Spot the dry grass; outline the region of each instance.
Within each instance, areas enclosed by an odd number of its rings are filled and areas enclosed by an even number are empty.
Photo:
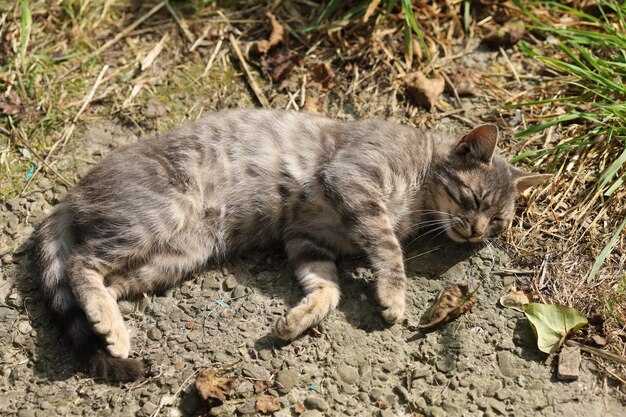
[[[348,108],[356,115],[377,113],[380,117],[431,126],[452,117],[470,126],[480,122],[495,122],[510,129],[501,145],[509,156],[559,144],[589,128],[588,124],[573,121],[516,140],[513,135],[564,110],[557,102],[524,106],[521,114],[502,106],[557,97],[562,93],[568,78],[545,70],[514,46],[494,47],[491,54],[493,64],[471,74],[463,73],[463,60],[487,34],[507,21],[527,20],[512,2],[447,0],[420,3],[415,13],[423,38],[423,43],[413,34],[408,45],[402,29],[406,17],[398,7],[387,16],[378,9],[365,23],[358,16],[338,23],[328,30],[301,32],[324,8],[310,1],[276,2],[273,11],[289,36],[267,56],[251,51],[254,41],[270,37],[265,5],[220,10],[207,2],[137,2],[40,0],[27,3],[33,25],[28,25],[21,2],[4,2],[0,16],[0,114],[0,194],[3,200],[29,192],[29,186],[44,176],[61,185],[75,182],[76,174],[59,168],[59,156],[76,144],[76,131],[98,119],[114,118],[134,128],[139,134],[164,129],[198,117],[204,111],[269,102],[272,107],[303,108],[346,118]],[[576,307],[589,316],[593,324],[582,341],[591,343],[591,335],[603,336],[608,343],[605,349],[626,357],[626,275],[626,240],[622,233],[595,279],[586,282],[591,266],[626,214],[623,186],[607,199],[594,185],[616,155],[615,142],[602,141],[598,144],[521,160],[530,169],[555,172],[555,180],[525,197],[518,219],[507,240],[521,268],[533,272],[536,287],[552,301]],[[450,93],[439,101],[432,115],[419,110],[403,93],[405,77],[417,70],[444,75]],[[460,97],[459,75],[472,82],[476,97]],[[609,362],[602,362],[608,372],[624,380],[626,371]],[[525,37],[538,48],[550,48],[532,32]],[[168,115],[161,114],[160,103],[167,103]],[[382,102],[388,103],[384,109],[376,108]]]

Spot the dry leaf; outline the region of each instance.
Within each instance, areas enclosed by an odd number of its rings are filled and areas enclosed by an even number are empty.
[[[439,97],[443,93],[445,86],[444,78],[437,74],[434,78],[429,79],[420,71],[408,75],[405,81],[406,87],[406,92],[415,100],[417,104],[423,107],[427,110],[431,110],[436,103]]]
[[[273,385],[273,383],[267,380],[259,380],[255,381],[254,386],[255,393],[259,393],[263,392],[269,388]]]
[[[17,114],[21,111],[22,105],[21,99],[18,93],[13,89],[12,89],[8,95],[4,96],[0,96],[0,112],[6,115],[13,115]]]
[[[201,371],[196,378],[196,389],[201,399],[206,402],[211,402],[216,399],[224,402],[231,390],[231,384],[238,377],[222,377],[213,369],[208,368]]]
[[[471,309],[478,300],[474,295],[481,285],[481,283],[474,291],[469,292],[467,284],[457,284],[441,293],[435,303],[430,310],[427,323],[416,327],[420,330],[424,330],[428,331],[451,321],[457,318]]]
[[[364,15],[363,14],[362,21],[363,23],[367,22],[374,12],[378,6],[380,4],[381,0],[371,0],[369,4]]]
[[[597,345],[601,347],[606,345],[607,343],[606,339],[605,338],[598,335],[593,335],[592,338],[593,342]]]
[[[318,85],[321,91],[326,91],[332,88],[334,81],[335,73],[331,66],[329,62],[323,62],[315,65],[310,72],[310,79],[312,83]]]
[[[257,398],[255,407],[258,412],[267,414],[272,413],[278,411],[281,407],[277,397],[270,395],[262,395]]]
[[[303,109],[304,110],[308,112],[320,114],[324,114],[323,108],[323,104],[324,103],[320,102],[319,98],[312,96],[307,96],[304,104]]]
[[[500,298],[500,304],[505,307],[510,308],[524,313],[525,306],[532,302],[539,301],[540,299],[539,294],[531,290],[524,290],[513,286],[510,290],[508,294]]]
[[[511,46],[517,43],[525,34],[525,30],[524,25],[520,22],[515,23],[511,23],[495,29],[482,39],[483,42],[493,46]]]
[[[299,415],[300,415],[304,414],[307,410],[301,401],[297,401],[294,406],[294,412]]]
[[[262,54],[266,54],[271,48],[279,44],[283,39],[284,33],[284,29],[283,27],[272,13],[268,11],[266,15],[270,20],[271,28],[271,32],[269,40],[264,40],[256,41],[253,46],[258,52]]]
[[[261,59],[261,68],[264,74],[274,82],[277,83],[288,77],[295,67],[301,63],[302,59],[298,54],[291,52],[285,53],[279,53],[272,56],[263,56]]]

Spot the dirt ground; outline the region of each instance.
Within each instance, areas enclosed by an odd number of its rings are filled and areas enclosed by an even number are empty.
[[[38,178],[22,196],[8,199],[0,209],[0,256],[0,415],[39,416],[64,415],[139,416],[255,415],[258,395],[256,381],[271,381],[264,393],[278,396],[280,407],[275,416],[496,416],[622,416],[625,409],[613,380],[600,371],[595,360],[585,356],[578,381],[563,382],[556,379],[556,357],[547,358],[537,350],[528,322],[519,313],[501,308],[496,302],[514,283],[530,285],[531,276],[516,272],[515,253],[498,246],[463,246],[436,239],[416,242],[406,248],[408,287],[407,321],[391,327],[384,324],[377,310],[372,288],[372,273],[364,258],[348,259],[341,263],[342,300],[339,309],[314,330],[288,345],[271,336],[271,325],[303,295],[278,248],[216,265],[166,294],[147,297],[139,303],[120,302],[124,317],[131,331],[133,355],[147,360],[151,375],[141,382],[124,385],[108,384],[83,376],[63,347],[33,284],[28,253],[20,248],[46,213],[68,191],[50,172]],[[138,106],[114,115],[92,117],[61,151],[54,168],[72,182],[110,150],[198,116],[201,112],[256,105],[241,67],[220,55],[207,89],[177,89],[175,82]],[[383,74],[352,73],[345,67],[336,74],[333,88],[308,91],[318,111],[340,119],[375,117],[459,133],[482,121],[494,121],[503,115],[492,110],[493,103],[486,94],[462,99],[467,109],[461,113],[444,106],[430,113],[416,109]],[[455,322],[426,335],[413,330],[441,289],[463,281],[474,287],[484,279],[475,309]],[[227,402],[209,409],[202,405],[193,383],[198,370],[226,367],[225,374],[239,377]],[[501,70],[512,64],[501,55],[475,43],[457,52],[456,66],[501,74],[495,79],[504,89],[511,78]],[[272,107],[283,108],[305,101],[299,81],[305,73],[296,69],[285,89],[267,89]],[[532,75],[533,69],[513,60],[520,73]],[[454,103],[453,95],[446,93],[445,103]],[[506,131],[503,145],[512,140]]]

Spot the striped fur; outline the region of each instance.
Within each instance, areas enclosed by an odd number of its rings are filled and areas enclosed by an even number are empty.
[[[494,153],[497,137],[496,127],[482,126],[460,139],[376,120],[345,123],[314,115],[282,111],[238,110],[213,114],[149,140],[117,150],[93,168],[53,211],[36,232],[36,262],[43,295],[73,347],[85,361],[90,374],[116,380],[133,380],[142,376],[142,363],[130,358],[130,339],[116,301],[172,286],[207,263],[275,242],[282,242],[294,271],[307,296],[276,323],[275,334],[284,339],[293,339],[328,315],[340,301],[336,261],[346,254],[366,252],[376,274],[377,293],[384,318],[391,323],[399,321],[404,313],[406,280],[400,241],[416,233],[421,222],[429,220],[456,241],[474,241],[497,234],[510,224],[518,191],[544,179],[515,169]]]

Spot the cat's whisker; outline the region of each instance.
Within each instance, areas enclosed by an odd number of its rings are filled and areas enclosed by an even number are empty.
[[[424,237],[431,233],[433,233],[437,232],[441,230],[446,231],[452,228],[454,226],[447,224],[445,224],[438,227],[430,229],[414,238],[414,239],[406,245],[409,246],[419,239]]]

